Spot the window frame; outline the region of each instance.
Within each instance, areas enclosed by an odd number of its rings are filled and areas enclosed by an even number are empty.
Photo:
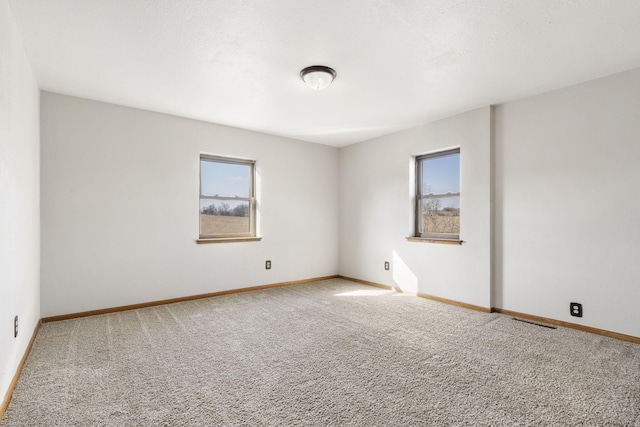
[[[441,242],[444,243],[452,243],[459,244],[463,242],[460,239],[460,229],[457,233],[424,233],[422,229],[423,223],[423,219],[421,209],[423,199],[434,199],[452,197],[457,197],[461,200],[461,189],[459,188],[457,193],[432,193],[427,195],[423,195],[422,186],[423,162],[433,159],[454,155],[458,155],[459,164],[460,166],[461,152],[460,146],[455,148],[420,155],[415,157],[415,198],[414,215],[415,219],[414,224],[414,236],[407,239],[411,241],[423,241],[435,243]]]
[[[235,241],[260,240],[256,234],[256,198],[255,194],[256,168],[256,161],[248,159],[223,156],[200,153],[199,160],[199,188],[198,211],[198,221],[199,237],[197,241],[199,243],[222,242],[227,241],[231,242]],[[202,234],[202,223],[201,218],[202,200],[239,201],[245,201],[249,203],[249,233],[244,233]],[[202,189],[202,161],[207,161],[215,163],[220,163],[240,165],[246,165],[250,167],[249,174],[249,192],[248,197],[222,196],[219,195],[213,196],[204,195]]]

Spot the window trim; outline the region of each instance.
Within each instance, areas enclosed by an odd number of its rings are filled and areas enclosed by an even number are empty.
[[[414,236],[406,238],[410,241],[432,243],[459,244],[463,242],[460,238],[460,233],[421,233],[421,201],[425,199],[441,198],[446,197],[457,197],[461,198],[461,193],[460,188],[457,193],[433,194],[426,196],[422,196],[422,161],[432,159],[448,156],[456,154],[461,158],[461,151],[460,147],[448,149],[416,156],[415,161],[414,223]]]
[[[258,241],[262,239],[257,237],[256,226],[256,200],[255,191],[256,161],[248,159],[223,156],[200,153],[199,160],[199,188],[198,211],[198,227],[199,231],[198,236],[197,243],[216,243],[229,242],[252,241]],[[202,200],[223,200],[245,201],[249,202],[249,233],[202,234],[200,213]],[[209,161],[217,163],[224,163],[250,166],[249,193],[248,197],[217,196],[204,196],[202,190],[202,161]]]

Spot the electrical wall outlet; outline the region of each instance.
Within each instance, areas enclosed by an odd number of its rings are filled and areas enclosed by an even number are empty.
[[[16,338],[18,334],[18,316],[16,315],[14,319],[14,338]]]
[[[270,270],[271,268],[271,261],[269,260],[268,259],[265,263],[265,269]]]
[[[385,261],[384,264],[384,269],[386,270],[390,270],[390,263],[387,261]]]
[[[571,302],[570,305],[570,312],[571,316],[578,317],[582,317],[583,315],[583,311],[582,304],[573,302]]]

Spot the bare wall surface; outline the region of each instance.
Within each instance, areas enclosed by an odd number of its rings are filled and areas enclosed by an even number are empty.
[[[640,70],[635,70],[492,108],[487,107],[338,150],[267,135],[49,93],[42,93],[43,253],[42,296],[44,316],[339,273],[348,276],[485,307],[493,306],[640,337],[640,315],[633,305],[640,295],[636,282],[640,274],[640,238],[637,166],[640,131]],[[258,159],[260,243],[196,246],[198,158],[200,152]],[[462,149],[461,179],[462,199],[461,246],[406,242],[405,238],[413,233],[413,156],[458,146]],[[568,305],[571,301],[584,303],[584,318],[569,317]],[[264,260],[271,259],[275,269],[264,271]],[[384,271],[384,261],[391,261],[391,271]]]
[[[581,324],[640,337],[640,196],[639,162],[640,158],[640,68],[546,94],[505,104],[496,108],[495,122],[496,198],[496,258],[495,305],[507,309]],[[584,306],[584,318],[569,316],[569,302],[581,302]]]
[[[39,276],[40,261],[39,176],[39,90],[31,67],[24,52],[21,37],[8,4],[6,0],[0,0],[0,402],[4,397],[40,317],[40,299]],[[16,339],[13,333],[13,323],[15,315],[19,315],[19,332]]]
[[[407,291],[427,294],[490,308],[491,278],[491,227],[490,168],[491,162],[490,139],[490,106],[450,118],[341,149],[340,156],[340,274],[400,288]],[[461,147],[461,235],[464,245],[449,245],[408,242],[405,237],[413,235],[414,156],[455,147]],[[384,261],[392,262],[390,271],[384,271]]]
[[[41,96],[42,120],[42,317],[47,316],[335,274],[338,268],[338,223],[337,166],[338,152],[336,148],[51,93],[43,92]],[[249,158],[257,160],[258,229],[263,241],[198,245],[195,241],[198,236],[199,153]],[[265,270],[265,260],[272,260],[272,270]]]

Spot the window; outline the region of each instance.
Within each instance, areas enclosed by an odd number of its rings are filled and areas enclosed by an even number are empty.
[[[460,228],[460,149],[458,149],[418,156],[416,162],[416,237],[449,240],[459,240]]]
[[[200,239],[215,239],[246,238],[255,237],[255,211],[254,178],[254,161],[228,158],[206,155],[200,155],[200,205],[199,209]]]

